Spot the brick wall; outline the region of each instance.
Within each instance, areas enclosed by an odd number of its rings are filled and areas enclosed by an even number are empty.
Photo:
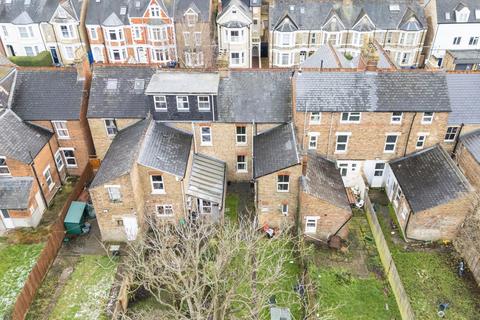
[[[457,149],[456,155],[455,159],[459,166],[461,170],[470,182],[476,189],[477,191],[480,190],[480,165],[462,143],[460,143]]]
[[[319,133],[317,152],[335,159],[356,160],[377,159],[388,160],[397,158],[409,153],[415,152],[418,133],[428,133],[424,148],[443,141],[446,132],[448,113],[435,113],[432,124],[421,124],[423,113],[403,113],[401,124],[391,124],[392,113],[380,112],[362,112],[360,123],[341,123],[341,112],[321,112],[321,124],[309,124],[310,113],[295,112],[295,122],[298,138],[305,151],[308,145],[308,134],[314,132]],[[342,132],[350,132],[347,151],[343,153],[335,153],[336,141],[336,134]],[[385,153],[384,148],[387,133],[399,133],[395,153]]]
[[[105,126],[104,119],[96,118],[88,118],[88,123],[93,141],[97,158],[103,159],[111,144],[114,137],[108,137]],[[116,119],[116,122],[118,130],[124,129],[130,125],[135,123],[142,119]]]
[[[472,210],[473,193],[471,193],[442,205],[414,214],[412,214],[406,231],[408,238],[427,241],[434,240],[453,240],[457,233],[459,227]]]
[[[204,58],[204,66],[202,67],[210,68],[215,66],[214,48],[213,44],[215,40],[211,38],[212,32],[212,25],[208,22],[198,22],[194,25],[189,27],[185,21],[175,21],[175,35],[177,48],[178,60],[181,66],[185,68],[185,52],[203,52]],[[194,44],[194,32],[201,32],[201,46],[195,46]],[[189,33],[189,38],[187,41],[188,46],[185,45],[184,31]]]
[[[300,204],[299,212],[300,216],[299,223],[300,223],[302,232],[305,232],[305,228],[306,216],[318,217],[317,224],[317,230],[315,234],[309,234],[318,239],[326,240],[333,234],[338,231],[337,235],[345,239],[348,234],[348,224],[344,223],[351,217],[352,213],[351,210],[338,207],[322,199],[317,198],[311,195],[301,191],[299,196]],[[346,225],[339,230],[339,228],[344,224]]]
[[[299,190],[299,180],[302,173],[302,165],[296,165],[289,168],[261,177],[256,180],[256,185],[257,201],[256,205],[259,224],[262,225],[266,223],[271,226],[280,227],[284,222],[293,224],[296,220]],[[289,192],[277,192],[277,175],[289,175],[290,179]],[[281,213],[282,204],[287,204],[289,213],[286,217]]]

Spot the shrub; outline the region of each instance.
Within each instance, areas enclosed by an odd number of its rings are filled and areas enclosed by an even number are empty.
[[[344,57],[348,60],[352,60],[353,58],[354,57],[350,54],[352,53],[346,52],[345,51]]]
[[[43,51],[38,54],[39,55],[33,56],[18,56],[10,57],[9,60],[19,66],[30,67],[30,66],[35,67],[50,66],[54,65],[49,51]]]

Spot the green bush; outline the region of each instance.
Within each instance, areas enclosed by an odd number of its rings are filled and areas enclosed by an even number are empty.
[[[45,67],[54,65],[49,51],[41,51],[38,55],[34,56],[18,56],[10,57],[9,60],[19,66],[30,67],[30,66],[35,67],[40,67],[44,66]]]
[[[353,58],[352,54],[348,52],[346,52],[345,51],[344,56],[347,60],[352,60]]]

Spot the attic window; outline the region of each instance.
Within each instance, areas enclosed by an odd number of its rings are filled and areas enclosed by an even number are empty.
[[[305,13],[305,9],[306,8],[302,7],[300,9],[301,14],[304,14]]]
[[[140,1],[135,1],[135,6],[136,8],[140,8]]]
[[[475,12],[475,16],[477,20],[480,19],[480,9],[476,9]]]
[[[134,89],[137,90],[142,90],[144,89],[144,85],[145,81],[144,79],[135,79]]]
[[[389,7],[390,11],[400,11],[400,8],[398,4],[391,4]]]
[[[290,5],[290,11],[294,11],[295,7],[294,5]]]
[[[445,18],[446,20],[450,20],[451,18],[450,12],[446,12],[445,14]]]
[[[126,10],[127,10],[126,6],[122,6],[120,9],[120,15],[125,15],[126,14]]]
[[[459,11],[456,11],[456,21],[459,22],[467,22],[469,17],[470,11],[466,7]]]
[[[118,83],[117,79],[108,79],[107,82],[107,90],[116,90],[117,88],[117,81]]]
[[[24,5],[30,5],[31,4],[31,0],[24,0]]]

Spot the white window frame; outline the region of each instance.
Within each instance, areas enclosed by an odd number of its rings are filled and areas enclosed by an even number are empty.
[[[290,192],[289,191],[290,175],[284,174],[281,174],[277,175],[277,192],[286,193]],[[280,181],[280,177],[287,177],[288,182],[282,181]],[[282,189],[281,186],[286,186],[286,189]]]
[[[61,150],[57,150],[54,157],[55,158],[55,162],[58,170],[60,171],[64,168],[65,164]]]
[[[201,112],[209,112],[210,110],[210,96],[206,95],[201,95],[203,96],[197,96],[197,100],[198,110]],[[200,102],[201,98],[203,99],[205,98],[208,100],[206,101]],[[207,107],[201,107],[202,103],[203,105],[207,104]]]
[[[403,119],[403,112],[393,112],[392,111],[391,119],[390,123],[393,124],[401,124]]]
[[[234,51],[230,52],[230,65],[235,66],[239,66],[244,64],[245,59],[245,55],[244,51],[237,51],[233,52]],[[238,58],[232,58],[233,54],[238,54]]]
[[[181,112],[188,112],[189,110],[189,100],[188,96],[176,96],[177,108],[178,111]],[[186,104],[186,108],[185,106]]]
[[[309,124],[314,125],[320,124],[321,122],[321,112],[312,112],[310,113]]]
[[[422,149],[426,146],[425,145],[427,138],[429,134],[427,133],[421,132],[417,134],[417,139],[415,145],[415,147],[417,150]]]
[[[459,127],[457,126],[450,126],[446,128],[448,129],[447,130],[444,139],[445,142],[454,142],[456,139],[457,135],[459,131]],[[449,138],[452,134],[454,136],[450,139],[447,139],[448,136]],[[453,131],[455,132],[450,132]],[[453,130],[450,130],[451,129]]]
[[[292,46],[292,38],[293,33],[287,32],[280,32],[279,35],[279,41],[278,45],[281,47],[288,47]]]
[[[158,174],[152,174],[154,175],[150,175],[151,191],[152,194],[164,194],[166,193],[165,188],[165,183],[162,175]],[[156,181],[154,181],[154,177],[160,177],[160,180]]]
[[[165,112],[168,111],[166,96],[153,96],[155,111],[161,112]]]
[[[75,47],[73,46],[64,46],[64,50],[65,56],[67,59],[73,60],[75,57]]]
[[[337,132],[336,134],[336,138],[335,143],[336,141],[335,149],[335,153],[347,153],[348,151],[348,145],[350,140],[351,134],[351,132]],[[338,140],[340,136],[346,136],[347,138],[348,139],[344,142],[339,142]],[[339,150],[338,147],[339,145],[343,145],[343,144],[345,145],[345,149],[343,150]]]
[[[355,123],[357,124],[361,122],[361,112],[342,112],[341,114],[340,123]],[[350,118],[354,117],[357,117],[358,115],[358,120],[353,120]],[[344,115],[347,115],[347,119],[345,121],[344,119]]]
[[[318,222],[319,217],[314,217],[309,216],[305,217],[305,228],[304,232],[308,234],[312,234],[317,232],[318,225],[317,220]],[[315,232],[309,230],[314,228],[313,227],[311,225],[309,229],[309,223],[313,223],[314,224]]]
[[[289,208],[288,204],[284,203],[282,203],[281,206],[281,211],[284,216],[288,216],[289,214]]]
[[[67,125],[67,121],[52,121],[52,124],[54,128],[58,138],[63,140],[64,139],[70,139],[69,132]]]
[[[246,145],[247,143],[247,128],[248,127],[239,125],[235,127],[236,145]],[[238,130],[239,128],[243,128],[244,129],[244,133],[239,133]]]
[[[451,44],[456,45],[460,45],[461,43],[461,41],[462,37],[460,36],[456,36],[455,38],[454,36],[453,43]]]
[[[382,162],[376,162],[374,168],[374,177],[383,177],[385,171],[386,163]],[[382,165],[383,167],[381,169],[376,167],[378,166],[376,165]],[[376,174],[379,173],[381,174]]]
[[[10,170],[6,162],[6,157],[4,156],[0,156],[0,159],[3,159],[4,160],[4,164],[2,165],[0,165],[0,169],[5,170],[6,168],[6,172],[4,173],[0,172],[0,176],[10,176],[11,174]]]
[[[201,145],[204,146],[211,146],[213,145],[212,132],[212,128],[209,126],[201,126],[200,129]],[[207,131],[208,128],[208,133]],[[208,140],[207,138],[208,136]],[[207,130],[204,130],[205,129]]]
[[[197,23],[198,19],[198,15],[196,13],[188,12],[190,13],[186,13],[185,16],[188,28],[193,26]]]
[[[63,25],[59,25],[59,28],[61,36],[64,39],[71,39],[75,38],[75,34],[74,30],[73,25],[69,24],[61,24]]]
[[[201,46],[202,42],[201,32],[194,32],[193,35],[194,41],[194,45],[198,47]]]
[[[247,156],[243,154],[239,154],[241,155],[237,155],[236,169],[237,169],[236,171],[240,173],[244,173],[248,172],[248,165]],[[239,157],[243,157],[243,161],[239,161]],[[243,166],[243,168],[239,168],[242,166]]]
[[[400,133],[387,133],[385,136],[384,153],[395,153],[396,149],[396,144],[397,146],[399,135],[400,137]],[[395,142],[388,142],[388,137],[391,137],[389,136],[394,136],[396,137]],[[393,149],[391,150],[387,150],[387,146],[392,145],[393,143]]]
[[[18,29],[19,37],[22,39],[29,39],[34,37],[33,27],[31,26],[19,26]]]
[[[152,5],[150,8],[150,17],[157,18],[161,16],[160,11],[160,7],[156,5]]]
[[[142,35],[142,28],[140,26],[134,25],[131,30],[132,34],[132,39],[135,40],[142,40],[143,36]]]
[[[104,186],[107,191],[108,196],[111,203],[118,203],[122,202],[121,186],[119,185],[106,185]],[[116,192],[116,193],[112,191],[115,190]],[[118,197],[115,196],[119,195],[118,196]]]
[[[433,112],[424,112],[422,117],[421,124],[432,124],[432,121],[433,123],[435,113]],[[427,115],[428,114],[430,115]]]
[[[308,149],[311,150],[316,150],[318,146],[318,139],[320,135],[320,133],[318,132],[309,132],[308,135],[309,139],[308,140]]]
[[[163,204],[161,205],[156,205],[156,209],[155,212],[156,216],[161,217],[170,217],[174,216],[174,212],[173,205],[169,204]],[[160,207],[163,211],[163,214],[159,212]],[[171,213],[166,213],[166,212],[170,212]]]
[[[47,165],[43,172],[43,177],[44,177],[48,187],[49,192],[50,191],[55,187],[56,183],[54,182],[52,174],[51,175],[50,165]],[[48,177],[47,175],[48,172]],[[50,179],[50,184],[49,182]]]
[[[477,36],[474,36],[470,37],[469,41],[469,45],[471,46],[475,46],[477,45],[479,41],[479,37]]]
[[[187,32],[183,32],[184,41],[184,45],[187,46],[189,46],[190,40],[190,32],[186,31]]]
[[[77,168],[78,166],[77,160],[75,156],[75,152],[74,148],[60,148],[60,149],[62,152],[63,157],[65,161],[67,169],[68,168]],[[74,155],[73,157],[66,156],[65,151],[72,151]],[[75,164],[69,164],[68,161],[69,159],[73,159],[75,162]]]
[[[110,56],[113,61],[117,61],[121,62],[126,60],[127,58],[126,48],[118,48],[114,47],[116,48],[110,48],[109,50]],[[118,55],[119,59],[115,59],[115,53],[118,52]]]
[[[96,40],[98,39],[98,35],[97,28],[95,27],[89,27],[89,32],[91,41],[92,40]]]
[[[125,39],[123,29],[123,27],[119,27],[121,28],[106,28],[105,31],[107,37],[106,37],[108,41],[124,41]],[[115,38],[117,39],[112,39],[112,34],[115,34]]]
[[[116,136],[117,132],[118,134],[118,128],[115,119],[111,118],[106,118],[108,119],[104,119],[104,124],[107,136],[111,138]]]

